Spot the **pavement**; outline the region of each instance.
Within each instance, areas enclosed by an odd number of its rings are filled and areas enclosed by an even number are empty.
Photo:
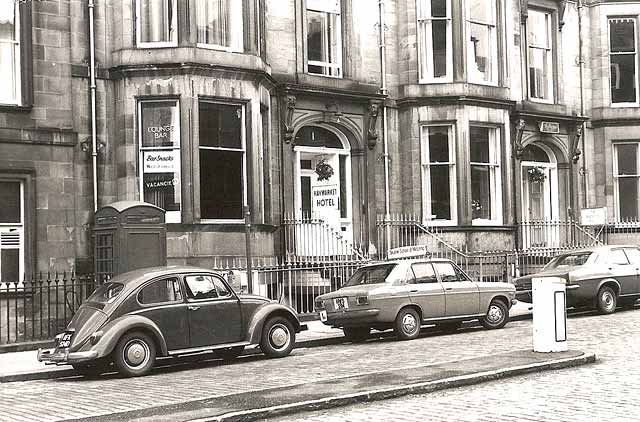
[[[185,420],[202,422],[207,421],[233,421],[258,420],[313,409],[320,409],[361,402],[366,402],[474,384],[526,373],[570,367],[595,362],[596,354],[575,350],[559,353],[534,353],[528,344],[519,349],[512,347],[508,350],[482,355],[451,355],[453,359],[427,360],[406,359],[406,365],[384,366],[363,370],[344,371],[342,375],[326,380],[311,378],[285,385],[266,381],[262,388],[249,390],[236,389],[214,399],[207,398],[145,408],[99,415],[95,414],[73,420],[100,421],[134,420],[139,422]],[[63,380],[78,378],[69,366],[47,366],[37,361],[35,350],[0,354],[0,383],[34,380],[57,379]],[[341,330],[328,327],[317,321],[308,321],[307,325],[309,329],[300,333],[296,340],[296,349],[323,351],[322,345],[338,345],[346,342]],[[180,371],[181,365],[187,372],[197,360],[199,366],[203,360],[215,361],[212,356],[195,355],[179,359],[159,360],[157,373]],[[518,303],[510,311],[513,320],[527,318],[530,314],[530,304]],[[246,364],[239,363],[224,368],[235,372]],[[385,342],[394,340],[383,337],[392,337],[392,333],[376,333]],[[112,383],[118,375],[105,375],[104,384]],[[427,335],[436,328],[423,328]],[[247,350],[248,355],[260,350]]]

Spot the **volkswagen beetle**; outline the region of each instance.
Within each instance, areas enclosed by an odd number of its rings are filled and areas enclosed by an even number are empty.
[[[57,334],[54,349],[38,351],[37,360],[50,364],[70,364],[83,375],[93,375],[104,372],[112,363],[123,376],[140,376],[149,372],[156,358],[206,351],[212,351],[224,359],[236,358],[248,345],[258,345],[266,356],[275,358],[287,356],[294,346],[296,333],[306,329],[293,309],[260,296],[236,294],[219,273],[200,268],[172,266],[136,270],[115,277],[99,287],[80,307],[63,333]]]

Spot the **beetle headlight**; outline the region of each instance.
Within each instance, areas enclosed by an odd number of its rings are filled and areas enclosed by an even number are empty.
[[[356,299],[356,304],[359,305],[368,305],[369,303],[368,296],[357,296]]]

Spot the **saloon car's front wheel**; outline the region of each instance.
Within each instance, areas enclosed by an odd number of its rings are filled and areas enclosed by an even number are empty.
[[[488,309],[487,314],[480,318],[480,322],[483,327],[487,329],[498,329],[503,327],[508,322],[509,318],[509,312],[507,307],[503,301],[499,300],[493,300],[490,304]]]
[[[617,300],[616,295],[612,288],[606,286],[602,286],[598,292],[596,300],[597,300],[597,309],[600,313],[605,314],[610,314],[614,312],[616,308],[617,304]]]
[[[272,358],[278,358],[288,356],[295,345],[295,331],[290,321],[283,317],[273,317],[266,321],[263,328],[261,341],[260,344],[261,349],[266,356]]]
[[[409,340],[417,338],[420,332],[421,324],[419,314],[415,309],[409,308],[405,308],[400,311],[396,317],[394,330],[399,339],[404,340]]]
[[[119,373],[127,377],[143,376],[150,371],[155,361],[156,353],[156,349],[154,341],[146,334],[141,332],[131,332],[124,335],[118,342],[114,350],[114,362]]]

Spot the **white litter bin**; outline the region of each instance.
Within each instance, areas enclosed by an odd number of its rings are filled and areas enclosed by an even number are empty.
[[[564,279],[556,277],[532,278],[533,324],[533,346],[534,352],[560,352],[568,350],[566,323],[566,285]]]

